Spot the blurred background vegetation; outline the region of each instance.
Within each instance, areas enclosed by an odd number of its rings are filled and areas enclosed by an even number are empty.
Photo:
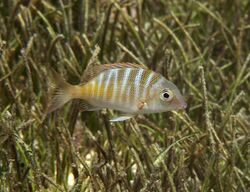
[[[231,0],[186,1],[182,0],[120,0],[0,0],[0,191],[140,191],[250,191],[250,185],[250,63],[250,1],[246,0],[235,1]],[[153,70],[158,71],[177,85],[185,97],[189,107],[184,111],[139,116],[129,121],[112,124],[108,121],[113,115],[113,111],[107,110],[96,112],[79,112],[77,107],[78,101],[71,102],[58,111],[44,118],[44,110],[48,102],[50,93],[51,69],[57,70],[71,83],[78,84],[87,64],[94,62],[106,63],[121,62],[143,63]]]

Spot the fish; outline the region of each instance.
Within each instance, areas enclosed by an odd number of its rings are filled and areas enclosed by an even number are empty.
[[[68,102],[74,99],[80,99],[79,108],[80,106],[81,111],[94,111],[106,108],[116,110],[122,112],[122,114],[109,120],[112,122],[125,121],[139,114],[144,114],[157,113],[175,110],[184,109],[188,106],[179,90],[175,84],[168,80],[162,75],[149,69],[145,65],[130,63],[116,63],[114,64],[97,64],[88,66],[83,75],[83,82],[78,85],[72,85],[65,81],[58,73],[54,71],[53,75],[56,85],[56,90],[48,108],[47,113],[51,113],[61,107]]]

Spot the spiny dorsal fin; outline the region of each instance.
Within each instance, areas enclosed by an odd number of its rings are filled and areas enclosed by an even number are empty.
[[[107,64],[99,65],[100,68],[101,66],[104,70],[118,68],[139,68],[148,69],[145,65],[132,63],[115,63],[113,64]]]
[[[95,77],[102,72],[106,70],[118,68],[138,68],[149,69],[144,65],[140,64],[128,63],[116,63],[112,64],[97,64],[89,65],[84,72],[83,78],[83,82],[86,82]]]

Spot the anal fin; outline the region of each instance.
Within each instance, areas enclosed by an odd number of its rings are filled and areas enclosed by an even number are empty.
[[[78,107],[80,111],[96,111],[102,109],[100,107],[94,106],[85,101],[86,100],[79,99]]]

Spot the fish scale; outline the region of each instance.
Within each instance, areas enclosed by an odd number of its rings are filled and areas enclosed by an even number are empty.
[[[159,78],[158,75],[151,71],[147,71],[143,69],[134,69],[129,68],[125,69],[110,69],[112,70],[102,72],[99,76],[93,79],[87,84],[82,88],[96,93],[91,93],[87,99],[94,100],[94,101],[98,100],[100,102],[114,103],[115,105],[119,104],[123,104],[124,101],[128,100],[127,104],[135,104],[137,100],[143,96],[148,96],[149,92],[148,88],[153,81]],[[145,88],[145,83],[148,79],[148,78],[153,76],[152,80],[148,84]],[[128,76],[127,78],[125,77],[126,73]],[[117,73],[117,79],[115,76]],[[129,73],[126,71],[130,71]],[[130,88],[130,92],[128,92],[129,90]],[[95,95],[95,97],[92,96]]]

